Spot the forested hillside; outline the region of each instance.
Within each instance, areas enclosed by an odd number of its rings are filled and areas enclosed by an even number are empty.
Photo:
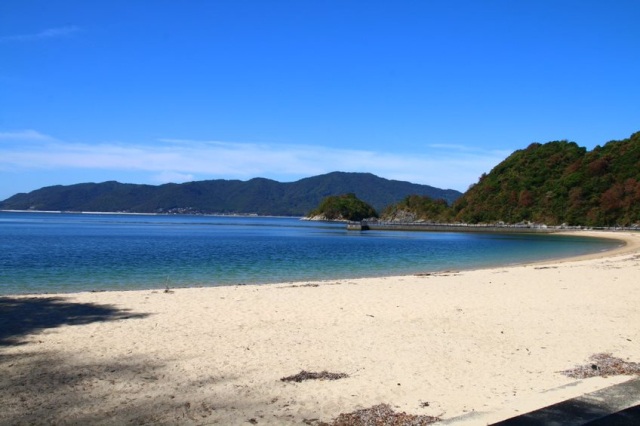
[[[317,206],[326,196],[353,193],[378,211],[410,194],[419,194],[453,201],[462,194],[454,190],[444,190],[425,185],[384,179],[369,173],[354,173],[334,172],[328,174],[302,179],[296,182],[284,183],[257,177],[248,181],[232,180],[213,180],[155,186],[119,183],[114,181],[101,183],[86,183],[67,186],[55,186],[38,189],[27,194],[18,194],[0,203],[0,209],[16,210],[114,212],[167,213],[205,213],[304,216]]]
[[[312,220],[350,221],[360,221],[366,219],[377,218],[378,214],[370,205],[358,199],[353,193],[339,195],[329,196],[322,200],[319,206],[308,215],[308,218]]]
[[[505,221],[511,223],[530,221],[549,224],[560,224],[598,226],[628,225],[640,222],[640,131],[627,139],[611,142],[588,151],[572,142],[561,141],[542,144],[531,144],[527,149],[516,151],[487,175],[483,175],[478,183],[467,191],[454,205],[455,219],[471,222]]]
[[[516,151],[487,174],[481,176],[478,183],[473,186],[449,208],[427,197],[408,197],[400,203],[387,209],[383,214],[383,218],[413,217],[417,220],[426,220],[442,222],[493,223],[497,222],[518,223],[526,221],[554,225],[564,224],[586,226],[627,226],[640,223],[640,131],[627,139],[609,142],[590,151],[573,142],[556,141],[543,144],[534,143],[525,149]]]

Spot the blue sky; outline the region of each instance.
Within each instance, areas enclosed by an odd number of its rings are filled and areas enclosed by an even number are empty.
[[[568,139],[588,148],[640,131],[640,3],[636,0],[596,1],[530,0],[418,1],[288,1],[284,0],[174,1],[67,1],[3,0],[0,4],[0,199],[44,186],[109,180],[154,184],[209,179],[245,179],[265,177],[285,182],[332,171],[369,172],[385,177],[463,191],[512,152],[535,142]]]

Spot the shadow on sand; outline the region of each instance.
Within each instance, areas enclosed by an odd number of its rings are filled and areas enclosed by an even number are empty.
[[[0,297],[0,402],[0,425],[47,425],[54,424],[77,425],[95,424],[108,425],[135,424],[195,424],[257,422],[255,418],[238,417],[247,411],[261,415],[261,405],[254,406],[255,402],[239,396],[238,391],[244,388],[235,376],[205,371],[194,377],[192,365],[182,366],[161,356],[150,357],[142,351],[122,350],[103,356],[99,353],[75,353],[60,349],[43,350],[29,335],[67,325],[81,325],[99,322],[146,318],[149,314],[135,313],[109,305],[73,302],[70,298],[54,296],[46,297]]]
[[[46,329],[59,327],[65,325],[81,325],[96,322],[110,321],[133,318],[143,318],[149,315],[134,313],[108,305],[101,305],[90,303],[80,303],[72,302],[63,297],[0,297],[0,347],[4,346],[21,344],[21,339],[27,335],[42,331]]]
[[[163,378],[165,369],[163,363],[139,356],[132,356],[109,358],[102,361],[84,361],[81,356],[48,352],[33,351],[16,354],[0,354],[0,398],[3,406],[0,412],[0,425],[48,425],[55,424],[76,425],[99,424],[109,425],[132,424],[182,424],[194,417],[203,418],[212,414],[214,410],[208,406],[187,404],[180,397],[182,389],[174,389],[171,383],[167,384]]]

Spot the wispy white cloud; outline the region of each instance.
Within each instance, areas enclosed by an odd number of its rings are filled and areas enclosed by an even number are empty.
[[[428,144],[427,146],[430,148],[442,149],[446,149],[460,151],[472,151],[475,149],[464,145],[456,144],[436,143],[438,144]]]
[[[427,147],[432,149],[439,150],[443,150],[451,152],[476,153],[480,155],[485,155],[488,153],[492,153],[496,155],[501,156],[509,155],[511,151],[493,149],[495,150],[488,150],[484,148],[466,145],[459,144],[445,143],[437,143],[435,144],[428,144]]]
[[[65,37],[80,31],[80,28],[76,26],[63,26],[65,27],[50,28],[36,33],[12,35],[0,36],[0,42],[24,42],[41,40],[55,38]]]
[[[22,131],[6,132],[0,132],[0,141],[41,141],[54,140],[50,136],[40,133],[34,130],[20,130]]]
[[[180,183],[194,181],[195,179],[194,175],[170,171],[164,171],[156,175],[152,176],[151,181],[162,184],[165,183]]]
[[[505,157],[498,152],[477,150],[447,149],[443,147],[428,149],[424,152],[408,154],[304,145],[293,145],[164,139],[153,145],[140,144],[128,145],[115,143],[89,144],[64,142],[33,131],[0,133],[0,139],[13,140],[14,144],[0,144],[0,169],[23,170],[77,170],[85,176],[77,181],[85,181],[88,169],[107,171],[117,176],[118,171],[147,173],[149,182],[160,183],[219,178],[230,179],[248,179],[256,177],[265,177],[283,181],[292,181],[302,178],[333,171],[370,172],[385,178],[421,183],[443,188],[463,190],[476,181],[483,172],[487,172]],[[41,143],[23,144],[19,141],[30,138]]]

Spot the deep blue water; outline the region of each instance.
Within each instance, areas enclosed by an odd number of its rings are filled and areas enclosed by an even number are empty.
[[[7,294],[126,289],[253,284],[408,274],[512,264],[607,250],[620,244],[609,240],[551,235],[446,233],[381,231],[348,232],[343,224],[300,221],[295,218],[73,214],[0,212],[0,294]]]

